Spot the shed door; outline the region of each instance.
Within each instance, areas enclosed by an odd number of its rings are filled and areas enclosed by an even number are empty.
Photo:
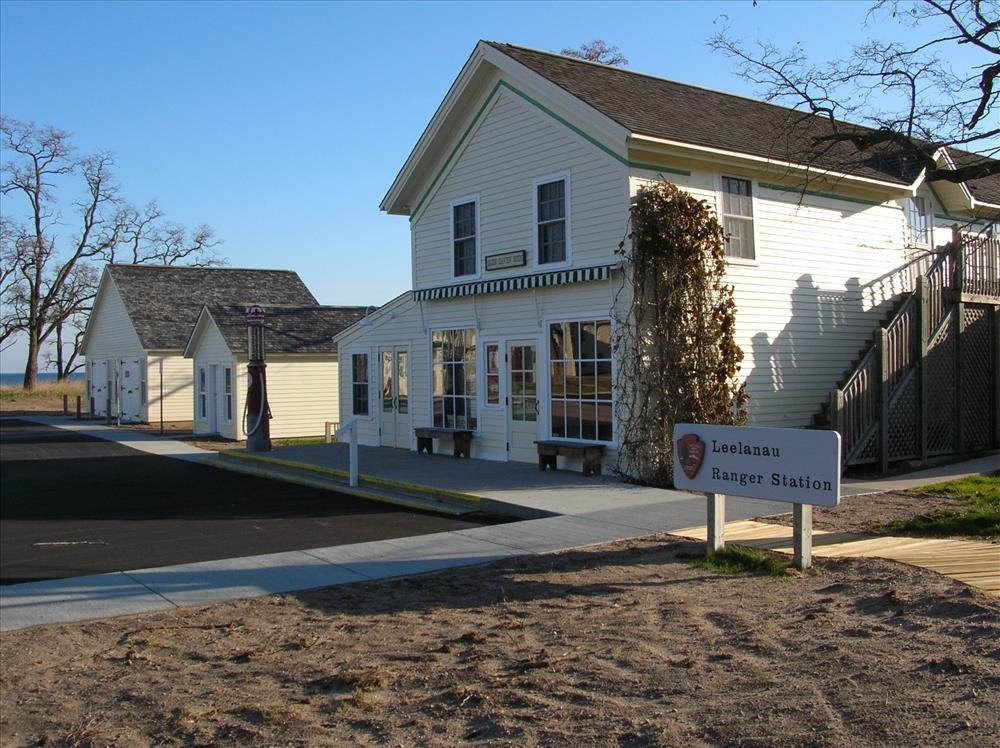
[[[510,341],[507,346],[508,392],[507,401],[508,440],[508,459],[512,461],[533,462],[537,460],[537,449],[534,442],[538,437],[537,362],[537,343],[530,341]]]
[[[141,421],[142,395],[143,391],[142,370],[139,359],[126,359],[121,361],[120,395],[121,409],[121,421],[128,423],[133,423]]]
[[[107,415],[108,403],[107,404],[108,392],[108,365],[106,360],[91,362],[90,371],[90,397],[92,401],[92,415],[103,417]]]
[[[403,448],[411,448],[411,435],[408,392],[409,386],[408,348],[404,346],[387,346],[379,349],[382,395],[380,414],[380,428],[381,436],[380,443],[384,446]]]

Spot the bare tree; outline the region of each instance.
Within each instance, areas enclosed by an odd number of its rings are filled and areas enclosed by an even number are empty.
[[[1000,68],[1000,5],[994,0],[877,0],[869,11],[869,21],[881,22],[887,16],[899,23],[927,31],[923,40],[912,44],[869,40],[855,46],[849,57],[820,64],[812,62],[801,45],[785,51],[766,41],[750,46],[731,36],[728,26],[709,40],[709,46],[737,60],[741,77],[759,85],[764,99],[803,109],[811,123],[801,120],[800,125],[813,129],[814,154],[822,154],[842,143],[850,144],[861,160],[880,153],[923,170],[927,179],[960,182],[1000,174],[1000,162],[994,158],[1000,148],[1000,127],[997,120]],[[977,57],[967,68],[955,71],[949,61],[949,54],[961,48]],[[938,158],[942,147],[959,148],[949,152],[949,159]],[[820,129],[811,128],[817,117],[829,125]]]
[[[622,67],[628,65],[628,61],[617,46],[609,46],[604,40],[596,39],[588,43],[583,44],[578,48],[572,49],[568,48],[561,50],[561,54],[607,65]]]
[[[211,230],[203,225],[189,237],[183,227],[165,223],[155,202],[139,210],[125,201],[112,175],[113,157],[105,152],[77,157],[66,132],[4,117],[0,119],[1,149],[5,151],[0,192],[6,199],[0,230],[0,347],[18,333],[26,335],[28,347],[23,386],[32,389],[37,380],[39,358],[43,344],[55,335],[57,346],[55,357],[58,375],[63,378],[76,367],[83,315],[89,313],[96,292],[100,265],[106,263],[222,265]],[[75,229],[67,238],[58,194],[74,194]],[[66,330],[73,329],[75,343],[67,359],[63,358],[62,344]],[[18,219],[13,217],[11,199],[21,197],[24,210]]]

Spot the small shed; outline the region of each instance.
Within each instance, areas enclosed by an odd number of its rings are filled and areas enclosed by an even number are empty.
[[[324,432],[325,422],[339,420],[338,357],[334,336],[363,317],[367,307],[307,306],[272,306],[266,306],[264,327],[268,400],[271,412],[270,433],[275,438],[318,436]],[[245,409],[247,384],[248,338],[245,318],[246,306],[234,304],[206,304],[202,308],[184,350],[184,356],[191,360],[193,380],[194,430],[196,434],[216,434],[239,441],[246,437]]]
[[[82,342],[92,413],[129,422],[192,422],[193,386],[190,363],[182,354],[203,305],[215,303],[314,305],[318,302],[295,272],[284,270],[158,266],[111,264],[105,267]]]

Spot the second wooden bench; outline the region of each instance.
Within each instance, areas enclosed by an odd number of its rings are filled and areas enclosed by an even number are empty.
[[[543,440],[535,442],[537,446],[540,470],[544,470],[548,467],[557,470],[557,457],[561,455],[571,457],[580,457],[583,461],[582,471],[584,475],[601,475],[603,458],[605,446],[601,444],[595,444],[591,442],[570,442],[554,440]]]

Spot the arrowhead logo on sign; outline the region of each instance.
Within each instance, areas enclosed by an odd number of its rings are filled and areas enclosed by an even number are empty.
[[[705,443],[695,434],[688,434],[679,438],[676,443],[678,459],[684,473],[690,481],[696,476],[702,464],[705,454]]]

